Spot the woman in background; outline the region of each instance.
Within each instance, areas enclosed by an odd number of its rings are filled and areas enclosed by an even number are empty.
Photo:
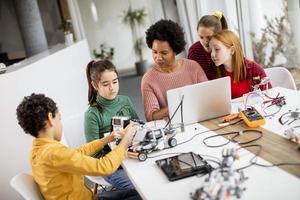
[[[240,41],[236,34],[231,31],[227,30],[223,30],[213,35],[211,39],[209,44],[211,49],[211,57],[213,61],[217,67],[217,77],[229,76],[231,80],[231,88],[232,98],[237,98],[253,90],[255,86],[261,82],[262,78],[266,77],[266,74],[262,66],[261,66],[254,61],[250,61],[249,59],[245,58],[243,52]],[[265,89],[266,85],[261,85],[259,89]],[[271,88],[271,84],[268,82],[268,88]]]
[[[186,43],[184,37],[183,29],[176,23],[170,20],[161,20],[150,26],[150,27],[146,32],[146,41],[148,46],[152,51],[152,55],[154,62],[154,66],[143,76],[141,86],[142,97],[144,105],[145,116],[148,121],[162,119],[169,116],[168,110],[166,92],[168,90],[205,81],[207,81],[207,77],[199,64],[193,60],[183,59],[177,59],[174,57],[183,51]]]
[[[215,79],[217,75],[217,70],[215,65],[210,56],[209,41],[213,34],[214,34],[220,31],[228,28],[226,19],[225,18],[221,12],[217,11],[215,11],[210,15],[206,15],[202,17],[199,21],[197,26],[197,30],[199,37],[199,41],[198,41],[192,45],[189,49],[188,55],[188,59],[190,59],[194,60],[199,63],[202,68],[204,71],[209,81],[210,80]]]

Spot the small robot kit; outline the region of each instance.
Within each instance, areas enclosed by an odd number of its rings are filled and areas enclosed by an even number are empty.
[[[300,143],[300,130],[299,132],[300,125],[298,126],[290,127],[286,130],[284,131],[284,135],[291,141],[296,143]],[[298,132],[297,130],[298,128]]]
[[[238,158],[237,151],[234,149],[223,149],[222,154],[223,159],[222,160],[219,167],[212,170],[206,177],[203,183],[201,183],[201,187],[197,189],[194,193],[191,193],[191,199],[196,200],[211,200],[232,199],[241,199],[243,194],[246,189],[243,185],[248,178],[244,175],[243,170],[238,170],[234,168],[234,163]]]
[[[175,137],[176,131],[169,132],[167,128],[151,127],[147,127],[144,122],[140,121],[141,120],[130,119],[130,117],[124,116],[113,116],[112,119],[112,131],[118,132],[122,129],[126,127],[131,121],[135,122],[138,127],[138,129],[133,139],[132,146],[129,147],[127,154],[129,158],[135,158],[141,161],[145,161],[147,158],[149,153],[167,148],[173,147],[177,145],[177,141]],[[120,142],[122,136],[116,137],[116,145]]]
[[[130,117],[124,116],[116,116],[112,117],[112,127],[113,131],[117,131],[117,132],[126,127],[130,122]]]
[[[112,125],[111,131],[113,131],[117,133],[119,132],[127,126],[130,122],[130,121],[134,122],[138,125],[140,125],[140,126],[144,124],[145,123],[140,120],[136,119],[131,119],[130,117],[126,116],[116,116],[112,117],[111,127]],[[120,142],[121,136],[117,136],[115,139],[117,140],[117,145]]]
[[[147,155],[152,152],[154,151],[163,150],[163,149],[173,147],[177,145],[177,141],[175,137],[174,138],[175,134],[166,134],[164,128],[149,128],[141,126],[137,131],[133,139],[133,143],[131,147],[129,147],[128,152],[127,154],[129,158],[136,158],[141,161],[145,161],[148,157]]]
[[[266,121],[264,117],[253,107],[250,107],[244,110],[240,111],[240,116],[244,121],[247,125],[248,127],[253,128],[258,127],[265,124]]]

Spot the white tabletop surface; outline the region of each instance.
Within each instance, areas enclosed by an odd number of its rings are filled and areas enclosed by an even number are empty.
[[[204,181],[204,177],[199,177],[195,176],[171,182],[167,178],[160,168],[155,164],[155,160],[174,155],[170,153],[194,152],[199,154],[206,159],[211,159],[210,155],[221,159],[221,152],[223,148],[228,148],[237,147],[233,142],[224,147],[216,148],[210,148],[205,146],[202,141],[205,137],[216,133],[210,132],[199,135],[192,140],[184,144],[172,148],[149,154],[149,158],[143,162],[133,159],[126,159],[123,163],[123,167],[139,193],[143,199],[155,200],[162,199],[182,200],[187,199],[191,199],[190,194],[200,187]],[[266,168],[257,166],[252,166],[244,170],[245,176],[249,178],[242,184],[246,189],[241,199],[247,199],[251,200],[256,199],[300,199],[300,180],[297,176],[292,175],[277,167]],[[278,118],[288,110],[295,110],[295,108],[300,108],[300,92],[290,90],[283,88],[276,88],[268,91],[270,96],[275,96],[278,90],[281,95],[286,96],[287,105],[284,106],[280,113],[276,114],[272,119],[267,118],[267,122],[263,127],[283,136],[284,127],[278,123]],[[187,126],[184,133],[180,133],[175,136],[178,142],[186,141],[194,135],[208,129],[198,124]],[[253,154],[243,148],[239,151],[240,159],[235,162],[234,166],[237,168],[248,165]],[[214,143],[221,143],[226,139],[219,137],[210,141]],[[271,164],[259,157],[258,162],[264,164]],[[214,162],[210,164],[214,167]],[[300,120],[296,123],[300,124]]]

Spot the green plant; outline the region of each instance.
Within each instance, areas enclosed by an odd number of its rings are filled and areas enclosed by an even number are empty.
[[[134,49],[135,53],[138,58],[139,61],[143,61],[143,51],[142,53],[143,48],[145,45],[143,38],[140,35],[139,29],[141,25],[143,25],[145,21],[145,18],[147,15],[144,8],[136,9],[132,9],[130,6],[125,12],[124,10],[123,19],[123,23],[130,26],[134,43]]]
[[[266,23],[266,27],[262,29],[262,34],[260,39],[257,39],[255,33],[250,33],[252,41],[254,60],[262,65],[266,67],[273,67],[275,62],[276,57],[280,54],[285,57],[286,61],[285,66],[289,68],[292,68],[300,64],[298,62],[297,50],[292,40],[293,36],[290,25],[288,19],[287,1],[283,0],[283,7],[282,5],[283,14],[282,16],[276,17],[273,19],[269,19],[268,17],[264,16]],[[267,47],[271,47],[271,51],[269,56],[267,56],[266,51]]]
[[[65,33],[70,33],[71,32],[72,24],[70,19],[66,20],[62,20],[62,22],[60,26],[59,25],[59,29],[63,31]]]
[[[114,48],[112,47],[108,47],[104,44],[100,44],[100,53],[98,53],[96,49],[93,49],[93,54],[95,58],[98,58],[102,60],[113,60],[114,52]]]

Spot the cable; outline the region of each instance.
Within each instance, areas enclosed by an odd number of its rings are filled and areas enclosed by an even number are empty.
[[[248,144],[255,141],[259,140],[263,135],[262,131],[256,130],[242,130],[244,131],[237,132],[237,131],[225,133],[211,136],[204,138],[202,142],[208,147],[214,147],[212,148],[220,147],[224,146],[231,142],[233,142],[239,145]],[[217,137],[229,135],[233,135],[234,133],[234,136],[224,143],[223,144],[215,145],[210,145],[205,142],[209,139]],[[236,139],[236,138],[245,133],[248,133],[246,132],[251,132],[258,133],[258,136],[256,138],[243,142],[238,142]]]
[[[235,134],[237,135],[240,133],[238,132],[228,132],[230,133],[219,134],[207,137],[202,140],[203,144],[208,147],[212,147],[216,148],[217,147],[221,147],[227,145],[229,143],[230,143],[231,140],[229,139],[224,143],[223,144],[215,145],[210,145],[206,143],[206,140],[217,137],[229,135]]]
[[[232,138],[231,137],[231,141],[237,143],[239,145],[243,145],[251,143],[258,140],[263,136],[263,132],[258,130],[244,130],[240,132],[238,132],[240,133]],[[243,133],[247,133],[248,132],[258,133],[258,137],[251,140],[249,140],[245,142],[239,142],[234,139],[236,138],[243,134]]]
[[[146,156],[149,158],[154,158],[166,155],[172,155],[176,154],[189,153],[187,152],[174,152],[172,153],[165,153],[152,156],[148,156],[149,154]]]
[[[269,117],[273,116],[281,111],[281,107],[282,109],[283,105],[286,105],[285,98],[284,96],[278,96],[280,95],[279,91],[275,97],[271,97],[266,94],[264,94],[269,100],[263,102],[261,108],[262,106],[262,112],[264,113],[264,117]],[[278,108],[279,109],[271,114],[268,114],[266,113],[266,109],[271,107],[274,106],[275,104]],[[270,105],[266,106],[266,104],[267,104],[270,103]]]
[[[262,145],[254,144],[250,145],[248,145],[239,147],[237,150],[239,150],[243,148],[252,147],[258,147],[258,150],[250,160],[250,164],[248,165],[237,169],[237,171],[245,169],[253,165],[256,165],[262,167],[275,167],[287,165],[299,165],[300,167],[300,161],[299,163],[295,163],[285,162],[268,165],[264,165],[264,164],[257,163],[257,158],[260,154],[262,149]]]
[[[295,122],[295,121],[300,119],[300,112],[297,111],[299,109],[297,108],[296,107],[296,111],[294,111],[289,110],[289,111],[281,115],[278,120],[281,125],[285,125],[287,122],[289,126],[291,124],[294,122]],[[289,114],[291,115],[287,117],[290,117],[287,120],[283,121],[283,118],[288,115]]]
[[[182,95],[179,105],[178,105],[173,114],[171,117],[171,119],[170,117],[167,123],[164,128],[164,129],[170,124],[172,119],[173,119],[179,108],[180,107],[182,107],[183,99],[184,99],[184,95]],[[182,112],[181,115],[182,117]]]
[[[264,100],[262,96],[260,95],[261,93],[261,91],[253,91],[249,93],[248,94],[245,101],[244,106],[245,111],[248,107],[247,103],[248,104],[249,95],[250,96],[255,95],[259,97],[263,100]]]
[[[240,119],[239,120],[233,123],[229,123],[228,125],[221,127],[219,127],[215,129],[211,129],[204,131],[200,132],[193,136],[189,139],[180,143],[179,143],[175,146],[178,146],[186,143],[192,140],[196,137],[200,135],[201,134],[202,134],[213,131],[217,131],[229,126],[238,124],[238,123],[243,121],[244,120]]]
[[[278,106],[278,110],[272,113],[273,114],[268,114],[266,113],[266,109],[271,107],[277,104],[271,104],[263,108],[262,112],[264,113],[264,117],[271,117],[275,115],[281,111],[282,107],[283,106]]]
[[[257,153],[253,154],[255,155],[250,159],[250,161],[256,158],[260,153],[262,149],[262,145],[256,144],[252,144],[250,145],[242,146],[237,149],[238,150],[243,149],[249,147],[258,147],[258,149]],[[245,169],[253,165],[253,164],[254,163],[250,162],[251,163],[243,167],[238,168],[237,171]]]

